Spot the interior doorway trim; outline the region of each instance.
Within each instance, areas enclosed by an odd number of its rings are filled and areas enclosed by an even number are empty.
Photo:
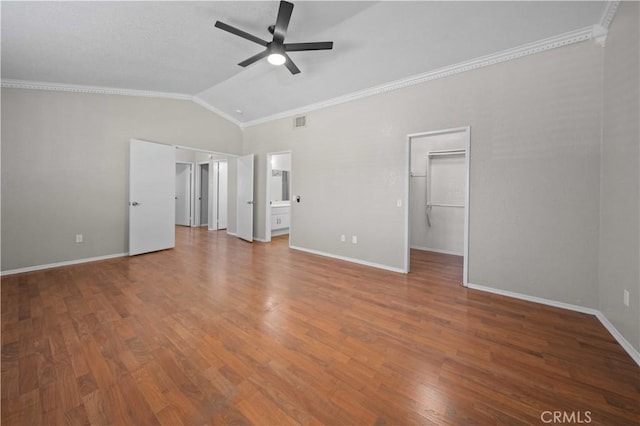
[[[470,200],[470,157],[471,151],[470,147],[471,133],[470,125],[465,127],[461,127],[411,134],[407,135],[406,155],[405,186],[405,198],[406,202],[405,211],[405,240],[404,263],[404,273],[410,273],[410,258],[411,232],[410,225],[411,219],[410,215],[411,207],[410,189],[411,173],[411,149],[413,139],[456,133],[466,133],[466,141],[465,146],[466,150],[465,161],[465,185],[464,230],[463,265],[463,286],[468,286],[469,244],[469,222]]]
[[[293,169],[293,158],[291,150],[286,150],[267,153],[266,158],[265,190],[265,231],[264,242],[271,242],[271,203],[270,205],[271,194],[272,156],[276,155],[289,154],[291,161],[291,169]],[[289,242],[291,241],[292,227],[292,211],[293,204],[291,198],[292,179],[291,178],[292,173],[290,173],[290,180],[289,184],[290,192],[289,225]]]
[[[231,161],[235,161],[241,156],[237,154],[220,151],[217,151],[194,147],[190,146],[173,144],[172,146],[176,149],[191,151],[197,153],[209,154],[215,157],[211,161],[226,161],[228,165]],[[195,192],[195,161],[180,161],[176,160],[177,163],[186,163],[192,165],[192,178],[191,183],[192,187],[191,192],[191,203],[190,208],[192,212],[191,227],[195,227]],[[230,235],[236,236],[235,229],[236,224],[227,217],[226,233]],[[228,189],[232,196],[237,196],[235,186],[229,186]],[[211,194],[212,188],[210,186],[210,198],[212,198]],[[227,205],[227,209],[229,209],[229,205]]]

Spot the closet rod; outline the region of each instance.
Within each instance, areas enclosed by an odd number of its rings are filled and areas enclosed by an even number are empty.
[[[427,207],[434,207],[432,206],[441,207],[449,207],[462,208],[466,207],[464,205],[452,204],[447,204],[431,203],[427,203]]]
[[[450,150],[432,151],[428,152],[428,156],[430,157],[435,156],[458,155],[466,155],[466,150],[464,149],[459,149],[457,150]]]

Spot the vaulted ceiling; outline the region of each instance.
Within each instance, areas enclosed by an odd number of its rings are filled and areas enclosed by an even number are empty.
[[[270,41],[268,26],[274,23],[278,9],[278,1],[190,2],[20,2],[2,1],[2,79],[146,91],[184,95],[221,112],[239,123],[247,123],[452,65],[601,24],[609,3],[601,1],[434,2],[296,1],[286,42],[334,41],[332,51],[296,52],[289,53],[302,72],[292,76],[285,67],[274,67],[264,59],[244,69],[236,64],[260,51],[261,46],[215,28],[214,22],[220,20]]]

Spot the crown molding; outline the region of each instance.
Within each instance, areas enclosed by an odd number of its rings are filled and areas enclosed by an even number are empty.
[[[2,79],[1,83],[3,88],[58,91],[79,93],[133,96],[185,100],[189,100],[233,123],[243,130],[248,127],[294,116],[399,89],[437,79],[515,59],[591,39],[602,40],[606,37],[606,31],[612,20],[619,4],[619,0],[613,0],[608,2],[599,24],[587,27],[499,52],[413,76],[337,97],[302,107],[284,111],[276,114],[249,121],[243,122],[208,103],[200,97],[185,94],[90,86],[6,79]]]
[[[599,25],[608,30],[614,17],[620,2],[619,0],[609,0],[606,5],[600,20]]]
[[[1,84],[3,88],[35,90],[55,91],[88,94],[112,95],[123,96],[130,96],[183,100],[191,101],[233,123],[242,129],[241,123],[233,117],[209,104],[205,101],[198,97],[185,94],[127,89],[114,88],[98,86],[91,86],[68,84],[45,82],[32,81],[9,79],[2,79]]]
[[[394,90],[403,88],[437,79],[519,58],[564,46],[592,39],[594,36],[595,26],[590,26],[549,38],[526,44],[517,47],[456,64],[435,70],[348,94],[299,108],[289,110],[273,115],[242,123],[240,127],[244,128],[317,110]]]
[[[593,27],[593,41],[598,45],[602,47],[604,47],[606,42],[606,40],[608,33],[608,29],[604,27],[599,24],[595,24]]]
[[[125,96],[131,96],[172,99],[177,100],[192,100],[192,96],[183,94],[140,90],[115,88],[96,86],[91,86],[68,84],[8,79],[2,79],[1,84],[3,88],[8,88],[34,90],[61,91],[66,92],[90,94],[116,95]]]
[[[190,97],[193,102],[210,111],[216,114],[238,126],[242,130],[244,129],[243,125],[240,121],[223,111],[213,106],[197,96]]]

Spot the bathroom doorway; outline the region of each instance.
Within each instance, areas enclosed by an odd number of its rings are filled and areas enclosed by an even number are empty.
[[[290,151],[276,152],[267,154],[266,163],[266,179],[265,233],[265,241],[268,242],[274,237],[290,235],[291,231],[291,193],[292,185],[291,181],[292,159],[292,155]]]

